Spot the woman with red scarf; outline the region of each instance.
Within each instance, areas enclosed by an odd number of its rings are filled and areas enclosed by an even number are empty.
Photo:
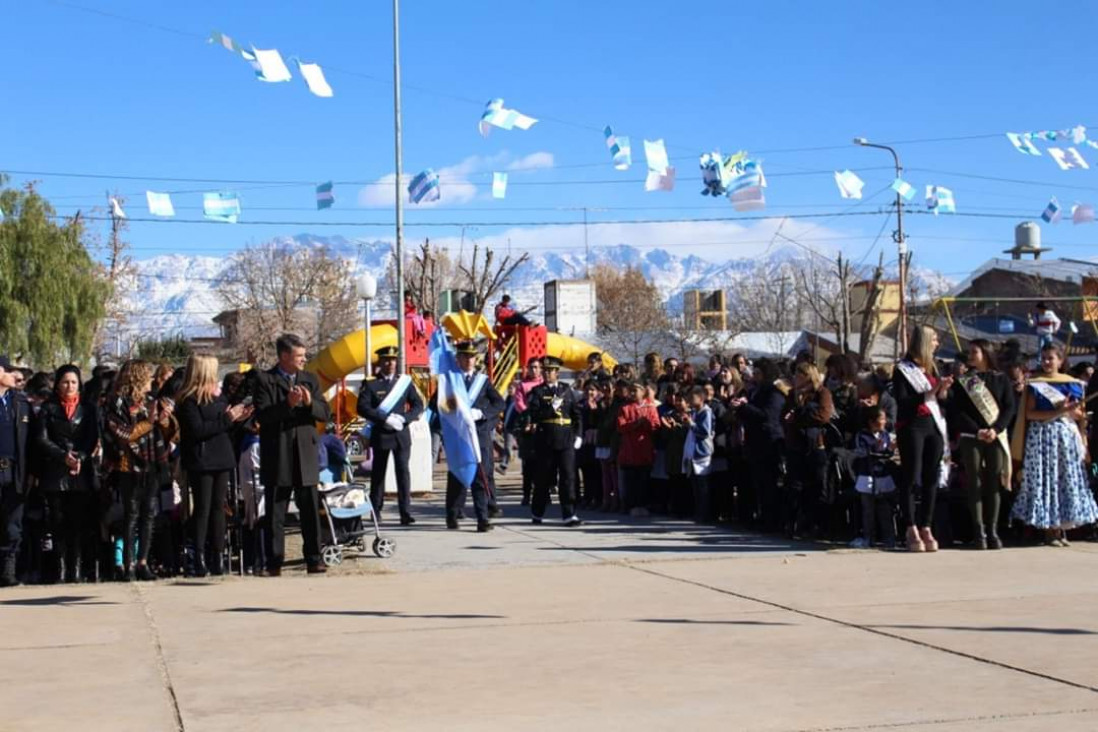
[[[73,583],[83,580],[82,569],[86,559],[89,564],[94,561],[96,541],[96,513],[94,504],[96,471],[92,460],[99,438],[95,405],[81,402],[81,372],[74,364],[57,368],[54,380],[54,394],[41,407],[33,427],[34,449],[38,457],[39,486],[45,497],[47,523],[53,538],[52,571],[47,570],[47,581],[60,580]]]

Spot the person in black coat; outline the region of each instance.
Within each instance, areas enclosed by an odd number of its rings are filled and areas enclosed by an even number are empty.
[[[99,439],[98,417],[95,405],[81,401],[81,372],[75,365],[65,365],[55,371],[53,396],[42,405],[33,424],[33,449],[36,455],[38,486],[44,496],[49,530],[53,539],[53,570],[47,576],[61,578],[70,583],[81,582],[84,556],[91,558],[95,555],[96,532],[95,493],[97,474],[93,458]]]
[[[0,356],[0,587],[17,585],[16,564],[21,543],[27,469],[27,448],[30,425],[31,408],[24,395],[14,388],[23,375],[13,368],[6,356]]]
[[[320,390],[317,376],[303,370],[306,361],[304,342],[295,335],[285,334],[276,341],[278,363],[274,368],[257,374],[254,389],[255,418],[259,424],[260,446],[260,476],[265,489],[266,512],[269,530],[267,538],[268,576],[280,577],[284,554],[284,520],[292,494],[297,505],[304,543],[303,552],[309,574],[326,572],[320,553],[320,527],[317,485],[319,477],[316,423],[327,423],[330,416],[330,407]]]
[[[558,381],[562,363],[560,359],[546,356],[543,360],[544,382],[535,388],[528,397],[527,410],[529,421],[534,427],[534,439],[538,468],[532,505],[532,519],[535,524],[541,524],[549,499],[551,488],[556,485],[563,518],[567,526],[578,526],[582,523],[574,511],[575,453],[582,443],[582,422],[579,405],[571,387]]]
[[[480,464],[469,490],[472,494],[478,532],[491,531],[489,508],[490,475],[493,468],[492,454],[494,430],[505,405],[505,401],[485,375],[483,384],[473,398],[470,407],[475,423],[480,453]],[[466,489],[451,472],[447,473],[446,518],[447,529],[459,529],[458,517],[465,503]],[[481,380],[474,367],[478,353],[475,345],[471,342],[460,342],[455,345],[457,364],[462,373],[466,389],[470,389]],[[433,412],[438,413],[437,394],[432,399],[431,407]]]
[[[365,382],[360,392],[357,405],[358,414],[371,423],[370,445],[373,450],[371,477],[371,501],[379,518],[384,504],[386,475],[391,456],[394,465],[401,525],[410,525],[416,523],[410,513],[411,493],[409,462],[411,447],[409,425],[420,417],[423,411],[423,403],[416,387],[410,378],[402,380],[396,373],[398,350],[395,345],[376,350],[380,366],[378,378]],[[381,408],[390,397],[396,401]],[[394,390],[399,388],[401,393],[393,397]]]
[[[781,529],[784,521],[778,482],[785,440],[783,421],[787,397],[776,385],[780,375],[777,363],[764,357],[755,363],[753,374],[754,387],[749,396],[736,398],[730,402],[744,428],[744,445],[756,503],[755,513],[766,529],[771,531]]]
[[[222,556],[225,548],[226,521],[225,504],[230,474],[236,464],[232,435],[233,427],[251,416],[253,407],[240,404],[230,407],[218,384],[218,361],[215,357],[193,354],[188,358],[183,383],[176,397],[176,414],[180,430],[180,459],[194,499],[193,538],[195,551],[194,574],[198,577],[223,574]],[[207,562],[207,539],[209,535],[209,562]]]
[[[953,384],[947,404],[947,419],[951,436],[957,438],[956,458],[964,468],[968,494],[968,502],[974,529],[974,546],[978,549],[1002,549],[1002,543],[997,530],[1001,490],[1010,488],[1003,483],[1011,460],[1008,448],[1010,434],[1006,431],[1014,418],[1016,407],[1013,390],[1009,378],[994,368],[996,361],[994,347],[988,340],[976,339],[969,343],[967,362],[970,371]],[[969,393],[974,389],[987,393],[999,409],[996,419],[988,421]]]

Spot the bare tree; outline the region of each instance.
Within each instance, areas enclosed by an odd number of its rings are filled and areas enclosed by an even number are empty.
[[[666,334],[669,323],[661,294],[655,284],[648,281],[640,270],[632,267],[620,270],[608,265],[599,265],[591,270],[590,277],[596,284],[598,313],[597,320],[598,333],[604,338],[611,350],[632,357],[634,363],[640,363],[643,354]]]
[[[880,329],[880,312],[883,295],[882,283],[884,272],[882,251],[879,257],[878,264],[874,267],[871,279],[867,283],[867,289],[865,299],[861,306],[855,314],[861,317],[859,333],[859,359],[863,362],[868,361]]]
[[[314,349],[319,349],[357,325],[355,290],[351,263],[334,255],[327,247],[302,247],[289,242],[268,242],[244,248],[232,256],[228,266],[215,287],[226,308],[235,311],[235,348],[246,360],[267,364],[274,358],[272,340],[281,332],[287,331],[300,333]]]
[[[437,306],[443,291],[453,289],[457,284],[457,268],[447,251],[431,246],[429,239],[425,239],[419,251],[406,258],[404,270],[405,274],[405,291],[412,294],[413,300],[420,308],[433,310]]]
[[[471,260],[468,264],[462,262],[458,262],[459,286],[472,292],[474,312],[482,312],[495,295],[500,291],[515,269],[529,259],[529,253],[525,252],[515,260],[508,254],[496,265],[495,260],[495,252],[490,248],[484,248],[482,257],[479,243],[475,243]]]
[[[797,267],[791,263],[773,263],[759,262],[749,275],[727,292],[730,328],[734,331],[747,332],[775,332],[799,330],[810,326],[812,315],[802,296],[802,292],[797,286]]]

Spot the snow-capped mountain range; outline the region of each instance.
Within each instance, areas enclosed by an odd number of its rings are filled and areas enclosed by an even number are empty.
[[[129,304],[131,337],[158,337],[180,333],[190,337],[218,334],[212,318],[223,309],[215,284],[227,267],[228,258],[174,254],[138,260]],[[684,256],[659,248],[643,250],[626,244],[590,248],[590,266],[604,264],[621,268],[636,267],[661,290],[672,311],[680,309],[684,289],[728,289],[755,271],[760,262],[774,265],[809,256],[797,247],[774,248],[761,258],[736,258],[716,263],[691,254]],[[560,279],[578,279],[584,276],[587,266],[584,248],[550,252],[532,252],[528,260],[514,272],[506,288],[522,308],[536,306],[535,314],[540,316],[544,282]],[[300,246],[324,246],[353,263],[356,272],[369,271],[379,278],[378,317],[384,317],[388,301],[387,275],[392,254],[389,242],[301,234],[285,238]],[[913,270],[912,275],[937,291],[949,288],[951,281],[930,270]]]

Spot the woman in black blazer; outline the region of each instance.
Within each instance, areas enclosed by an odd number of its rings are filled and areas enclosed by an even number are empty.
[[[37,460],[38,485],[45,499],[48,525],[53,538],[53,567],[47,576],[72,583],[82,581],[82,567],[85,555],[90,561],[95,555],[96,530],[95,493],[96,469],[92,458],[98,444],[99,436],[97,413],[94,404],[81,402],[81,372],[74,364],[59,367],[55,373],[53,394],[42,406],[34,422],[33,445]]]
[[[217,358],[192,354],[187,362],[183,385],[176,398],[176,413],[180,428],[180,454],[182,466],[186,473],[194,501],[193,536],[195,551],[195,576],[203,577],[210,573],[217,575],[223,574],[222,556],[225,542],[225,503],[230,471],[234,469],[236,463],[231,434],[234,424],[251,416],[252,408],[243,404],[230,407],[220,390]],[[212,567],[207,570],[206,547],[208,534]]]

